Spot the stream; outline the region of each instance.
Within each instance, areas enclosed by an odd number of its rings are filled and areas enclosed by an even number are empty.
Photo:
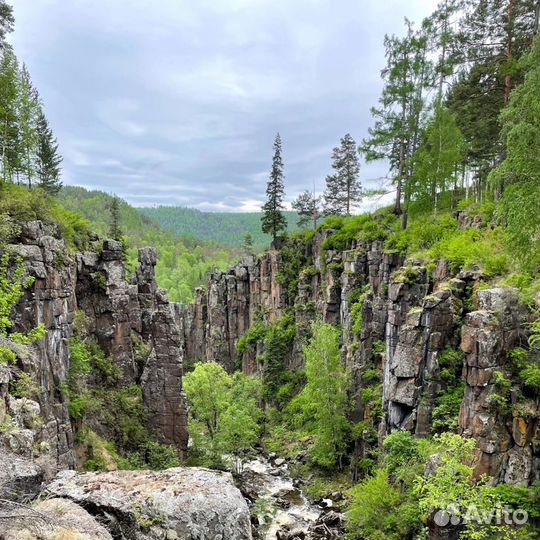
[[[254,529],[254,537],[263,540],[336,540],[344,538],[342,531],[343,515],[334,510],[335,503],[329,499],[323,499],[316,504],[309,501],[291,477],[288,465],[286,461],[273,455],[267,456],[260,455],[244,464],[242,473],[236,477],[239,487],[250,504]]]

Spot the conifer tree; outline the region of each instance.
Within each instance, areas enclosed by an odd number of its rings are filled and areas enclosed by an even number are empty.
[[[320,218],[322,213],[321,204],[321,196],[317,197],[313,192],[306,190],[298,196],[298,197],[292,204],[292,208],[299,214],[300,218],[297,223],[299,227],[303,227],[311,222],[314,229],[317,227],[317,223]]]
[[[361,201],[361,185],[358,177],[360,168],[356,143],[350,134],[346,134],[340,141],[339,147],[334,148],[332,155],[334,173],[326,177],[326,189],[324,195],[324,209],[326,215],[350,215],[355,206]]]
[[[56,195],[62,186],[60,179],[61,172],[60,165],[63,159],[58,152],[58,144],[43,112],[40,107],[37,116],[37,143],[36,166],[38,181],[38,186],[51,195]]]
[[[381,74],[385,84],[377,107],[371,109],[376,123],[369,130],[370,137],[363,141],[360,149],[368,162],[383,159],[389,162],[391,172],[395,174],[394,179],[396,190],[395,213],[403,215],[403,228],[407,226],[407,210],[410,191],[407,186],[412,176],[412,157],[416,152],[421,141],[421,120],[425,105],[425,92],[433,83],[432,63],[427,59],[428,37],[428,30],[425,25],[419,31],[415,31],[411,23],[406,20],[407,34],[402,38],[391,36],[385,36],[385,45],[387,65]]]
[[[14,23],[13,8],[4,1],[6,0],[0,0],[0,49],[4,47],[5,42],[5,38],[7,34],[13,31]]]
[[[253,254],[253,238],[251,234],[250,233],[246,233],[245,237],[244,235],[243,245],[242,247],[244,252],[247,254]]]
[[[110,206],[110,223],[109,234],[112,239],[119,241],[122,239],[121,221],[120,208],[119,201],[117,197],[113,197]]]
[[[287,222],[283,212],[284,183],[283,164],[281,153],[282,153],[282,144],[279,132],[275,138],[273,147],[274,153],[271,171],[266,191],[267,199],[266,203],[262,206],[263,216],[261,217],[262,225],[262,232],[271,234],[274,245],[281,232],[285,231],[287,227]]]

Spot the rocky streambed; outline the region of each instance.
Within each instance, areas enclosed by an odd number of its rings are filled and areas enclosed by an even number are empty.
[[[238,487],[248,502],[251,511],[254,538],[261,540],[335,540],[344,538],[343,524],[344,516],[338,509],[336,500],[328,499],[312,502],[304,495],[298,482],[292,478],[288,463],[274,454],[268,456],[260,455],[244,464],[242,472],[235,477]]]

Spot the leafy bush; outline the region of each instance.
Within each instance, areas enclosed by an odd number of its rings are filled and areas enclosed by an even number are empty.
[[[326,250],[331,250],[342,251],[350,248],[353,242],[358,241],[366,241],[371,242],[377,240],[384,240],[398,229],[398,222],[396,217],[392,214],[385,211],[375,215],[365,214],[343,218],[341,217],[329,217],[322,226],[323,229],[336,229],[335,233],[325,240],[322,247]]]
[[[421,524],[420,513],[416,505],[410,503],[402,496],[401,491],[390,482],[388,469],[379,469],[372,478],[367,479],[354,488],[352,492],[352,500],[347,517],[347,528],[351,538],[366,540],[401,540],[410,536]]]
[[[63,236],[67,241],[70,248],[84,249],[88,243],[90,230],[87,222],[79,215],[68,211],[59,204],[57,200],[38,188],[29,189],[25,187],[9,183],[1,182],[0,187],[0,211],[1,221],[5,223],[8,218],[16,222],[24,222],[36,220],[40,220],[46,223],[58,225]]]
[[[21,398],[36,399],[40,394],[42,389],[39,384],[35,381],[31,375],[23,372],[19,375],[18,379],[14,382],[12,387],[10,391],[11,395],[17,398]]]
[[[260,381],[254,378],[250,378],[238,372],[231,376],[217,363],[210,362],[206,363],[197,363],[193,371],[184,377],[184,387],[190,406],[190,433],[194,442],[194,456],[198,456],[198,463],[210,465],[219,464],[222,454],[229,453],[239,457],[259,440],[261,429],[259,424],[262,414],[259,404],[261,390]]]
[[[341,465],[350,431],[350,424],[347,418],[350,406],[348,395],[350,380],[349,374],[342,364],[339,340],[339,331],[330,325],[315,321],[312,328],[313,337],[303,349],[307,382],[302,392],[290,405],[299,409],[298,420],[304,430],[313,437],[314,441],[310,454],[314,463],[322,467],[331,468],[337,464]]]
[[[17,354],[26,346],[41,340],[46,334],[45,328],[42,324],[26,333],[12,332],[13,322],[13,310],[24,294],[25,290],[33,284],[34,278],[28,276],[22,260],[13,257],[7,250],[0,258],[0,337],[3,343],[0,347],[0,364],[13,364],[17,362]]]
[[[463,400],[465,387],[464,385],[460,385],[445,391],[441,392],[438,397],[438,402],[433,409],[432,416],[432,427],[435,432],[454,431],[458,428],[459,422],[459,415],[461,404]]]

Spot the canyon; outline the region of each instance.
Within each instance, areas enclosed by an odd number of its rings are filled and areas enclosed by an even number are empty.
[[[325,228],[285,249],[269,251],[258,257],[249,256],[228,271],[211,273],[206,288],[197,289],[193,305],[171,304],[155,282],[156,250],[149,248],[139,250],[139,267],[129,277],[120,242],[92,237],[91,248],[80,253],[70,253],[58,227],[37,221],[25,223],[17,241],[5,249],[20,258],[35,280],[16,307],[14,330],[26,332],[43,323],[47,332],[43,340],[18,351],[18,366],[0,365],[0,452],[5,465],[0,473],[1,498],[14,503],[30,500],[44,491],[63,504],[78,508],[72,512],[82,531],[95,528],[95,538],[219,538],[252,538],[248,507],[229,475],[197,468],[178,468],[165,471],[113,471],[105,473],[75,473],[81,458],[77,451],[77,425],[69,415],[69,397],[61,389],[70,376],[70,348],[78,313],[84,313],[88,332],[119,370],[119,387],[137,386],[141,390],[148,429],[161,444],[172,445],[183,458],[188,454],[187,405],[182,389],[182,374],[201,359],[220,363],[229,373],[239,369],[250,375],[263,375],[259,359],[264,352],[264,342],[251,343],[239,352],[239,341],[257,324],[270,325],[291,313],[297,332],[284,360],[284,369],[295,371],[303,369],[302,347],[312,321],[318,318],[342,328],[343,360],[352,374],[353,422],[366,422],[377,432],[377,438],[359,437],[354,448],[355,464],[394,430],[408,430],[420,438],[434,434],[434,419],[442,394],[458,383],[463,391],[456,431],[477,441],[475,473],[517,486],[527,486],[540,479],[540,399],[513,392],[505,409],[494,407],[499,390],[493,373],[507,370],[513,349],[527,343],[527,327],[534,315],[520,300],[517,289],[480,286],[483,276],[480,268],[455,271],[442,259],[434,268],[385,248],[384,241],[354,241],[341,250],[324,248],[334,231]],[[10,389],[24,371],[41,389],[33,399],[13,396]],[[374,386],[365,374],[375,371],[380,375],[383,416],[377,413],[375,404],[365,399],[364,389]],[[461,227],[478,226],[478,220],[461,218]],[[0,533],[4,540],[19,538],[13,529]],[[141,360],[137,349],[142,342],[147,352]],[[55,515],[51,505],[38,511]],[[448,351],[456,351],[449,366]],[[193,495],[188,505],[183,502],[187,494]],[[106,524],[93,523],[97,515]],[[107,427],[99,435],[107,438]]]

